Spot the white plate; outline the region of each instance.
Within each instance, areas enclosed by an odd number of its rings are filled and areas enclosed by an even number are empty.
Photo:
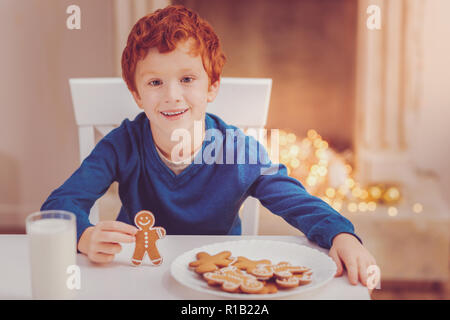
[[[274,299],[290,295],[303,293],[319,287],[333,279],[337,269],[336,265],[330,257],[320,251],[304,246],[298,244],[278,241],[262,240],[237,240],[217,243],[200,247],[187,252],[177,257],[171,265],[171,274],[177,281],[186,286],[195,290],[232,299]],[[305,266],[311,268],[313,272],[312,281],[310,284],[297,287],[293,289],[281,290],[274,294],[236,294],[225,292],[218,288],[209,286],[205,281],[188,266],[190,262],[196,260],[196,253],[203,251],[211,254],[215,254],[226,250],[231,251],[233,257],[244,256],[252,260],[269,259],[275,264],[282,261],[290,262],[293,265]]]

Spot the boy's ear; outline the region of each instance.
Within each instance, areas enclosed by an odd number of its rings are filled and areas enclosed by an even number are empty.
[[[214,101],[218,93],[220,85],[220,79],[214,83],[209,86],[207,96],[207,102],[209,103]]]
[[[131,91],[131,92],[136,103],[140,109],[143,109],[142,103],[142,99],[140,98],[139,93],[135,91]]]

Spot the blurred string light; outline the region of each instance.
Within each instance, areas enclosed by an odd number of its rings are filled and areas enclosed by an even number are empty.
[[[342,156],[332,150],[327,141],[323,140],[316,130],[310,129],[305,137],[300,139],[293,133],[279,130],[279,159],[272,159],[272,161],[278,161],[286,166],[289,175],[300,181],[311,194],[320,198],[338,211],[344,209],[353,212],[375,212],[378,205],[388,205],[388,215],[394,217],[398,215],[399,211],[397,207],[402,198],[399,186],[391,184],[372,184],[363,186],[355,179],[352,165]],[[344,171],[344,178],[337,184],[331,185],[331,175],[337,166],[330,166],[330,163],[337,163],[340,169]],[[423,204],[415,203],[412,207],[413,212],[418,213],[423,212]]]

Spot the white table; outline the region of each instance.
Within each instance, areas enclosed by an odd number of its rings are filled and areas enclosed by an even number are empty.
[[[124,244],[122,251],[110,265],[96,265],[90,262],[85,255],[77,254],[77,264],[81,270],[81,289],[77,291],[77,299],[148,299],[209,300],[222,298],[193,290],[180,284],[171,276],[170,267],[172,262],[178,255],[201,246],[218,242],[247,239],[262,239],[291,242],[309,246],[326,253],[327,251],[308,241],[305,237],[285,236],[167,236],[165,239],[158,241],[158,247],[164,258],[164,264],[158,267],[149,266],[147,258],[143,259],[148,264],[137,267],[132,266],[130,260],[135,245]],[[0,299],[31,299],[31,290],[28,240],[26,235],[0,235]],[[308,292],[287,297],[285,299],[351,299],[366,300],[370,298],[367,288],[360,284],[356,286],[350,285],[348,279],[345,275],[334,279],[324,286]]]

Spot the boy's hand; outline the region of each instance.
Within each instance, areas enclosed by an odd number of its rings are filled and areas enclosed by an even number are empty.
[[[78,249],[81,253],[86,254],[91,261],[97,263],[110,263],[114,258],[115,254],[117,254],[123,249],[119,242],[128,243],[135,242],[135,235],[138,230],[136,227],[119,221],[103,221],[95,225],[86,229],[81,236],[78,243]]]
[[[343,264],[344,264],[348,274],[349,282],[353,285],[358,285],[358,278],[363,285],[367,287],[367,277],[368,279],[367,270],[370,265],[376,265],[376,262],[374,258],[361,244],[353,235],[345,233],[341,233],[334,237],[332,245],[328,255],[334,260],[337,266],[337,272],[335,276],[338,277],[342,275],[343,271]]]

